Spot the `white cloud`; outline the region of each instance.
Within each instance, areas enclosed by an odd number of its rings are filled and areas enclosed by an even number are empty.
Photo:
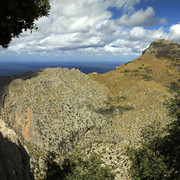
[[[180,43],[180,23],[175,25],[174,25],[170,27],[169,32],[170,30],[169,38],[170,40],[175,41]]]
[[[137,46],[137,43],[135,42],[131,42],[127,40],[121,39],[119,39],[105,46],[105,51],[110,52],[115,55],[121,54],[122,55],[126,55],[130,54],[133,55],[137,55],[137,52],[133,51],[133,48]]]
[[[155,14],[154,9],[152,7],[148,7],[145,11],[142,9],[141,9],[138,11],[134,13],[130,16],[127,14],[124,15],[118,19],[117,18],[117,22],[119,25],[130,26],[151,26],[157,24],[165,24],[166,22],[167,21],[163,18],[159,19],[161,18],[153,18]]]
[[[158,39],[163,39],[167,38],[167,36],[163,29],[164,28],[161,28],[153,30],[149,30],[145,29],[142,27],[136,27],[132,28],[129,32],[129,34],[128,39],[134,41],[138,41],[136,40],[146,42],[152,41]]]
[[[138,1],[136,0],[130,0],[126,1],[114,0],[111,1],[107,0],[86,0],[88,1],[80,0],[76,1],[72,0],[52,0],[51,5],[50,18],[41,18],[37,23],[38,27],[39,27],[37,32],[33,32],[33,35],[25,33],[18,39],[13,40],[13,41],[9,48],[10,51],[18,51],[25,52],[30,50],[35,52],[39,50],[56,51],[72,50],[81,48],[96,47],[102,47],[108,42],[112,40],[112,36],[117,30],[117,26],[113,24],[110,20],[111,12],[107,11],[107,8],[113,6],[117,5],[118,8],[131,1]],[[19,48],[16,44],[22,44]],[[30,49],[30,44],[33,44]]]
[[[125,55],[129,54],[139,56],[146,47],[148,47],[151,42],[158,39],[168,39],[168,34],[164,32],[162,28],[160,28],[156,30],[149,30],[145,29],[142,27],[135,27],[133,28],[124,30],[116,41],[112,42],[105,46],[105,50],[112,53],[113,54],[117,55],[120,54]]]
[[[154,18],[155,14],[153,7],[149,7],[145,10],[139,10],[135,12],[134,5],[140,2],[140,0],[80,0],[76,1],[72,0],[51,0],[51,9],[49,18],[44,17],[37,21],[38,31],[34,31],[32,34],[28,32],[22,34],[19,39],[14,39],[6,51],[8,53],[23,53],[25,54],[30,53],[35,54],[60,55],[62,54],[75,55],[79,54],[84,55],[118,55],[118,54],[125,55],[140,55],[142,51],[146,47],[154,40],[163,38],[175,41],[180,38],[179,29],[180,25],[175,25],[170,28],[169,33],[164,32],[163,28],[152,30],[145,29],[143,26],[148,26],[159,23],[162,24],[166,22],[165,19]],[[112,13],[107,8],[115,7],[121,10],[125,14],[117,20],[112,20]],[[0,50],[0,54],[4,53],[4,51]],[[127,29],[126,25],[130,26]]]

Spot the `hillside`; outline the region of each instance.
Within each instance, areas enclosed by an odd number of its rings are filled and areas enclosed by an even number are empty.
[[[160,40],[157,40],[151,43],[149,47],[141,53],[144,54],[153,54],[159,56],[163,56],[173,58],[171,57],[178,58],[180,57],[180,44],[175,42],[171,42],[164,39]]]
[[[55,161],[60,164],[67,155],[78,148],[89,155],[93,152],[100,154],[105,163],[111,167],[116,174],[116,179],[129,179],[128,169],[130,163],[127,157],[124,153],[129,144],[138,144],[141,139],[140,132],[143,127],[154,121],[161,123],[161,127],[169,123],[173,119],[168,118],[166,109],[163,104],[180,86],[180,57],[179,52],[180,48],[180,44],[163,40],[154,41],[144,52],[142,56],[126,64],[119,66],[114,70],[104,74],[93,73],[88,75],[83,74],[79,70],[62,68],[53,68],[45,69],[34,72],[29,72],[18,76],[0,77],[0,112],[2,113],[3,121],[11,127],[16,133],[20,142],[25,146],[30,157],[31,169],[36,179],[44,179],[46,175],[46,161],[49,153],[55,154]]]
[[[43,149],[50,150],[52,149],[57,150],[62,142],[67,145],[69,138],[78,138],[78,134],[84,134],[89,129],[95,126],[99,127],[106,122],[105,118],[89,108],[92,106],[97,109],[100,108],[101,104],[105,97],[105,88],[101,87],[98,83],[92,81],[85,75],[79,71],[74,69],[70,70],[66,69],[58,68],[56,69],[47,69],[37,72],[37,76],[29,79],[16,79],[12,81],[8,87],[6,96],[4,102],[3,116],[14,129],[21,134],[23,140],[39,147],[43,147]]]
[[[111,93],[116,94],[120,93],[119,92],[121,87],[131,86],[133,82],[141,81],[151,83],[156,83],[160,84],[164,87],[168,88],[172,82],[179,83],[179,72],[180,66],[179,68],[180,56],[179,52],[180,50],[180,44],[176,43],[169,42],[169,44],[167,43],[168,41],[163,40],[159,40],[152,43],[151,43],[150,47],[143,51],[143,55],[140,57],[128,63],[122,65],[118,67],[114,70],[104,74],[89,74],[90,77],[95,80],[101,83],[106,85],[109,89]],[[165,56],[162,55],[162,52],[165,53]],[[160,45],[156,47],[156,43]],[[173,52],[175,53],[171,56],[172,51]],[[159,46],[161,47],[159,50]],[[161,49],[162,47],[163,51]]]
[[[173,42],[166,43],[168,42],[164,40],[159,40],[152,43],[148,49],[144,51],[142,56],[130,62],[125,64],[118,67],[114,70],[104,74],[88,74],[92,79],[106,86],[109,90],[115,100],[114,102],[117,104],[126,105],[133,107],[131,111],[124,113],[122,117],[117,117],[116,123],[120,124],[122,125],[116,126],[120,129],[123,136],[130,136],[128,139],[130,140],[138,138],[139,131],[141,126],[153,120],[161,121],[165,124],[167,122],[166,117],[166,109],[164,109],[163,102],[166,99],[171,96],[171,93],[180,87],[180,75],[179,77],[180,67],[179,65],[180,61],[180,55],[175,51],[179,52],[180,48],[179,46],[175,46]],[[153,45],[157,43],[160,45],[160,42],[164,47],[164,41],[171,51],[166,50],[166,55],[170,55],[173,50],[177,56],[169,57],[161,56],[161,51],[159,51],[159,47]],[[122,130],[125,132],[129,129],[130,133],[123,133]],[[152,49],[151,54],[149,49]],[[176,49],[173,49],[174,45]],[[157,54],[158,51],[160,54]]]
[[[47,152],[57,152],[63,154],[70,152],[75,144],[89,131],[93,129],[99,129],[108,122],[108,118],[97,111],[103,106],[104,101],[106,98],[106,88],[96,82],[91,80],[88,76],[82,73],[78,70],[72,69],[71,70],[63,68],[53,68],[51,69],[46,69],[35,72],[30,72],[23,75],[11,77],[2,78],[1,81],[1,97],[2,111],[1,111],[4,121],[12,127],[18,134],[24,144],[26,144],[33,156],[38,156],[40,151],[44,158]]]
[[[169,123],[171,120],[167,115],[167,110],[163,104],[165,100],[172,96],[172,93],[179,89],[180,85],[180,57],[178,53],[180,48],[176,46],[174,50],[174,43],[161,40],[159,40],[152,43],[148,49],[144,51],[142,56],[130,62],[125,64],[118,67],[114,70],[104,74],[88,74],[92,79],[104,85],[109,89],[109,93],[111,98],[109,98],[111,105],[115,107],[121,106],[122,107],[131,107],[130,111],[126,111],[122,114],[115,114],[113,117],[112,125],[107,127],[111,133],[111,136],[116,137],[118,136],[121,137],[121,142],[125,145],[116,145],[116,149],[123,151],[124,146],[126,149],[128,143],[135,144],[140,141],[140,132],[143,126],[149,124],[154,121],[159,122],[163,126]],[[161,42],[163,47],[165,42],[170,46],[170,54],[167,48],[166,51],[166,56],[162,56],[162,54],[157,54],[159,51],[158,46],[154,47],[157,41],[160,45]],[[123,174],[124,179],[129,179],[128,174]],[[125,163],[121,160],[119,163],[122,168]],[[172,51],[174,51],[176,55],[170,56]],[[122,172],[126,172],[126,168],[124,168]],[[149,48],[152,50],[150,54]]]

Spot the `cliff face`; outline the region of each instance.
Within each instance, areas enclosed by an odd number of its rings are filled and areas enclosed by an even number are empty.
[[[3,116],[13,129],[15,129],[25,142],[43,149],[44,150],[52,151],[61,150],[63,146],[68,146],[72,141],[75,142],[90,129],[99,128],[105,124],[107,119],[97,111],[102,107],[104,99],[106,99],[106,89],[99,84],[93,81],[86,75],[75,69],[70,70],[61,68],[57,68],[55,69],[47,69],[39,71],[38,72],[22,76],[14,80],[8,85],[3,103],[3,108],[2,112]]]
[[[5,180],[24,180],[24,179],[28,180],[33,179],[33,176],[31,175],[30,168],[30,158],[27,152],[20,142],[17,134],[10,128],[7,125],[1,118],[0,121],[0,179]]]
[[[157,40],[151,43],[149,47],[141,53],[144,54],[153,54],[159,56],[173,57],[180,58],[180,44],[175,42],[171,42],[163,39],[161,40]]]

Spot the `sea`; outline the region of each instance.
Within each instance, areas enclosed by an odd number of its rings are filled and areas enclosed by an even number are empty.
[[[52,62],[44,61],[46,62],[40,61],[22,61],[18,62],[10,61],[12,62],[6,61],[1,61],[0,64],[0,76],[18,75],[30,71],[35,71],[46,68],[54,68],[59,67],[72,69],[73,68],[78,69],[82,72],[86,74],[93,73],[91,72],[96,72],[99,74],[105,73],[109,71],[113,70],[118,66],[125,63],[126,62],[74,62],[76,61],[71,62],[67,61],[68,62],[62,61],[64,62],[58,61]]]

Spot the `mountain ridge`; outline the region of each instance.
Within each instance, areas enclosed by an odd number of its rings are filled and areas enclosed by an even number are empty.
[[[92,73],[88,75],[83,74],[79,70],[63,68],[49,68],[33,72],[29,72],[22,75],[0,78],[1,110],[3,121],[9,125],[15,130],[21,142],[27,147],[31,160],[31,169],[36,179],[43,179],[46,175],[46,159],[48,152],[57,154],[56,162],[62,163],[62,160],[77,147],[89,154],[95,152],[101,155],[104,162],[112,167],[117,176],[116,179],[130,179],[128,172],[130,164],[128,158],[124,154],[129,144],[138,144],[141,139],[140,132],[143,127],[155,121],[161,123],[162,127],[173,121],[167,115],[167,111],[163,104],[180,86],[180,78],[179,74],[180,70],[179,55],[180,44],[163,40],[158,40],[151,43],[148,49],[142,52],[142,56],[130,62],[117,67],[115,70],[102,74]],[[168,48],[162,51],[167,44]],[[175,55],[171,56],[174,51]]]
[[[160,40],[153,41],[148,48],[143,51],[142,54],[142,55],[145,54],[153,54],[158,56],[175,57],[180,58],[180,44],[176,42],[169,41],[164,39],[160,39]]]

